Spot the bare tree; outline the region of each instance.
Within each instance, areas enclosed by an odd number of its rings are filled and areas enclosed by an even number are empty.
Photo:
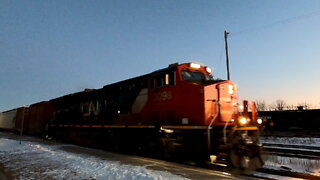
[[[286,109],[289,110],[296,110],[296,106],[295,106],[292,104],[288,105],[287,105]]]
[[[308,108],[309,110],[311,105],[305,102],[301,102],[303,103],[298,103],[298,107],[303,107],[303,109],[307,110]]]
[[[262,111],[266,111],[267,110],[267,106],[265,101],[263,100],[257,100],[255,101],[257,109],[258,112]]]
[[[285,110],[285,109],[287,105],[285,101],[283,100],[279,100],[281,99],[277,100],[272,104],[271,103],[270,108],[274,110],[279,111]]]

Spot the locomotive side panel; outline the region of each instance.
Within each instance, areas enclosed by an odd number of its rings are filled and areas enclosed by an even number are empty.
[[[189,126],[196,125],[203,125],[204,113],[203,115],[204,106],[203,102],[204,96],[203,86],[184,80],[182,76],[182,71],[189,71],[189,65],[182,65],[175,67],[170,67],[161,71],[156,72],[149,77],[150,85],[148,92],[148,99],[146,107],[142,112],[142,114],[147,114],[146,118],[147,124],[158,125],[156,126],[167,125],[179,125],[177,126],[185,125]]]
[[[180,124],[183,125],[201,126],[204,125],[204,102],[203,104],[204,96],[203,87],[187,83],[181,82],[177,89],[178,98],[176,100],[176,105],[177,111],[180,116]]]
[[[177,112],[176,101],[177,97],[176,84],[176,73],[175,69],[168,69],[170,70],[155,73],[149,77],[150,84],[149,91],[149,96],[147,104],[147,109],[144,109],[143,113],[149,114],[146,117],[147,124],[157,125],[158,126],[166,124],[174,124],[178,123],[179,116]]]
[[[218,113],[220,109],[219,108],[218,100],[219,97],[217,92],[217,88],[215,84],[212,84],[214,85],[204,87],[205,97],[204,95],[204,100],[205,112],[204,110],[205,116],[205,124],[208,125],[212,124],[213,122],[217,120],[219,115]]]
[[[143,77],[136,78],[109,85],[103,87],[103,88],[95,90],[87,90],[55,99],[50,102],[56,107],[57,111],[54,123],[80,124],[87,124],[91,125],[95,124],[106,125],[136,124],[138,121],[133,114],[139,113],[144,105],[136,98],[140,95],[141,96],[145,95],[145,90],[147,86],[147,79]]]
[[[56,114],[54,119],[53,121],[54,123],[69,124],[78,124],[78,125],[87,123],[89,124],[98,120],[100,109],[101,107],[98,100],[99,96],[99,92],[95,90],[90,90],[86,89],[85,91],[67,95],[62,97],[51,100],[50,103],[54,106],[56,110]]]
[[[106,97],[105,100],[111,102],[111,105],[105,109],[105,113],[108,117],[108,114],[116,114],[116,117],[112,117],[115,119],[114,124],[124,124],[129,125],[140,124],[144,123],[142,118],[140,115],[141,111],[145,106],[148,99],[147,92],[148,94],[148,80],[146,75],[139,77],[120,82],[113,85],[105,86],[103,89],[105,92]]]
[[[185,125],[197,126],[201,126],[205,125],[205,117],[204,110],[205,106],[204,102],[205,94],[204,87],[203,83],[208,79],[208,75],[204,67],[202,66],[195,68],[191,67],[193,63],[183,64],[178,67],[178,74],[177,78],[178,80],[177,84],[179,93],[179,99],[177,99],[177,103],[179,103],[178,107],[180,112],[184,115],[182,122]],[[190,123],[184,123],[187,121]]]

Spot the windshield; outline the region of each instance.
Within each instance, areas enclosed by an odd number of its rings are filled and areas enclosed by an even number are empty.
[[[199,81],[205,81],[206,79],[205,75],[204,74],[200,72],[196,72],[188,71],[184,70],[183,72],[182,70],[182,76],[183,80],[188,81],[194,82]]]

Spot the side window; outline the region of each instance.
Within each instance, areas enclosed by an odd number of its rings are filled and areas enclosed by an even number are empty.
[[[169,76],[169,81],[170,85],[174,86],[175,84],[176,86],[176,72],[174,71],[170,73]]]
[[[158,75],[158,77],[157,75],[155,79],[156,87],[157,88],[159,88],[164,86],[164,80],[163,75]]]
[[[155,76],[151,79],[151,87],[154,88],[159,88],[169,86],[174,86],[176,83],[176,74],[174,70],[173,72],[163,73],[164,74],[159,74]]]

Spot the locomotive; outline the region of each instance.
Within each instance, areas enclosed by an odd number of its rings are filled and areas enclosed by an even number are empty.
[[[203,160],[212,164],[237,167],[245,170],[258,168],[262,166],[261,153],[261,146],[259,142],[259,129],[257,125],[257,120],[253,105],[251,117],[248,112],[248,104],[244,102],[244,112],[239,112],[238,94],[236,84],[229,80],[220,80],[214,79],[210,68],[197,63],[189,63],[179,64],[170,64],[167,68],[158,70],[148,74],[111,84],[99,89],[90,89],[53,99],[48,102],[55,110],[54,114],[45,127],[46,136],[75,143],[101,147],[109,150],[148,154],[152,154],[164,158],[182,158],[194,160]]]

